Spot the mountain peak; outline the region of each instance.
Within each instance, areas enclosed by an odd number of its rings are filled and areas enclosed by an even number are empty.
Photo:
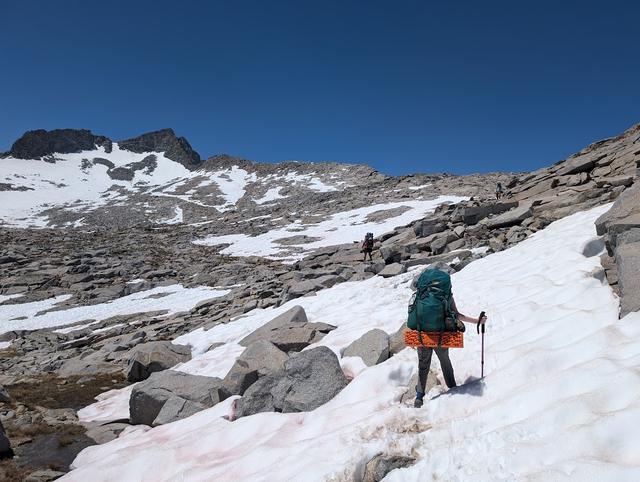
[[[186,138],[177,136],[171,127],[160,130],[149,132],[136,137],[117,142],[120,148],[139,153],[153,151],[164,152],[166,157],[179,163],[188,168],[192,168],[201,162],[201,157],[190,145]]]
[[[57,153],[72,153],[95,149],[98,146],[104,146],[107,153],[112,151],[112,141],[105,136],[95,135],[89,130],[85,129],[56,129],[48,131],[43,129],[26,131],[19,139],[15,141],[7,155],[21,159],[34,159],[39,158]]]

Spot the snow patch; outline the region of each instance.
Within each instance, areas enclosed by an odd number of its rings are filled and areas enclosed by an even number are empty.
[[[434,210],[439,205],[447,202],[456,203],[468,198],[457,196],[441,196],[435,199],[422,201],[408,201],[374,205],[333,214],[326,220],[316,224],[305,225],[299,221],[257,236],[250,236],[243,234],[235,234],[220,236],[212,236],[193,242],[201,245],[210,246],[231,244],[220,253],[236,256],[255,256],[292,261],[300,259],[307,253],[321,247],[349,243],[360,240],[365,232],[383,233],[421,218]],[[368,214],[378,211],[392,209],[406,205],[408,210],[399,215],[380,222],[366,222]],[[283,246],[277,240],[295,235],[301,235],[321,239],[309,243]]]
[[[16,305],[0,305],[0,333],[16,330],[29,330],[68,325],[87,320],[100,321],[115,316],[155,311],[166,311],[167,315],[189,310],[202,301],[226,295],[231,290],[217,290],[204,286],[192,288],[185,288],[179,284],[159,287],[125,296],[105,303],[86,306],[79,306],[57,311],[48,311],[57,304],[70,299],[72,295],[63,295],[47,300]],[[91,324],[80,327],[75,327],[69,331],[90,326]],[[161,297],[153,296],[160,294],[165,295]]]
[[[258,179],[255,173],[249,174],[246,170],[242,169],[237,166],[233,166],[229,169],[219,171],[209,174],[210,179],[217,184],[222,193],[222,197],[225,199],[225,203],[217,208],[220,210],[227,210],[233,208],[238,201],[243,197],[246,191],[246,185],[250,182],[254,182]]]
[[[285,198],[287,197],[280,194],[282,187],[272,188],[268,189],[264,196],[260,198],[255,200],[256,204],[263,204],[279,199]]]
[[[10,300],[19,298],[24,296],[24,294],[13,294],[11,295],[0,295],[0,304]]]
[[[167,220],[159,222],[162,224],[165,224],[170,225],[183,223],[183,211],[180,207],[176,206],[174,209],[175,213],[175,215],[171,218]]]

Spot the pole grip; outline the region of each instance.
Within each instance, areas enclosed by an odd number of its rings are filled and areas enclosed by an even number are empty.
[[[481,325],[480,321],[485,315],[485,311],[482,311],[479,316],[478,318],[478,322],[476,327],[477,329],[477,334],[480,334],[480,325]],[[486,325],[482,324],[482,333],[485,333],[485,326]]]

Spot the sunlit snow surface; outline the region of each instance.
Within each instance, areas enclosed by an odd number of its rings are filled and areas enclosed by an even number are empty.
[[[4,305],[0,305],[0,333],[16,330],[30,330],[67,325],[87,320],[101,321],[114,316],[156,311],[164,311],[168,314],[191,310],[198,302],[226,295],[230,290],[218,290],[204,286],[192,288],[184,288],[181,284],[159,287],[125,296],[109,302],[94,305],[80,306],[54,311],[49,311],[58,304],[69,299],[72,295],[63,295],[46,300],[28,303]],[[70,330],[59,330],[62,332]]]
[[[441,196],[431,200],[412,200],[368,206],[338,213],[331,215],[325,220],[315,224],[304,224],[298,221],[279,229],[275,229],[254,237],[244,234],[235,234],[207,237],[194,243],[209,246],[231,244],[220,252],[235,256],[259,256],[294,261],[303,257],[306,253],[321,247],[360,241],[366,232],[373,232],[376,236],[421,218],[434,210],[438,205],[448,202],[459,202],[468,198],[455,196]],[[367,220],[367,216],[378,211],[390,210],[401,207],[409,208],[403,213],[378,222]],[[278,240],[301,235],[313,238],[312,242],[301,244],[292,244],[285,246],[278,244]],[[300,252],[290,252],[291,247],[298,248]]]
[[[100,206],[108,202],[122,198],[122,194],[111,189],[113,185],[132,192],[144,190],[167,183],[179,178],[191,176],[190,171],[180,164],[164,157],[161,153],[137,153],[120,149],[117,143],[113,143],[113,151],[107,154],[102,146],[92,151],[56,155],[57,160],[54,164],[39,160],[29,160],[9,158],[0,161],[0,182],[5,182],[17,187],[31,189],[24,191],[0,191],[0,222],[10,226],[29,227],[42,227],[47,225],[47,217],[41,213],[49,208],[63,205],[70,209],[81,211],[87,208]],[[151,173],[146,170],[137,170],[132,181],[119,181],[110,178],[107,173],[108,167],[101,164],[83,166],[83,160],[97,158],[105,159],[117,167],[141,161],[150,154],[156,155],[157,166]]]
[[[182,204],[188,203],[215,209],[222,212],[234,209],[237,202],[245,196],[249,185],[267,183],[270,187],[265,196],[256,200],[259,204],[284,197],[278,193],[282,187],[293,186],[302,187],[319,192],[334,191],[348,186],[335,175],[329,175],[332,184],[327,184],[313,174],[300,174],[295,171],[288,171],[281,175],[268,175],[262,178],[237,166],[211,171],[205,169],[191,170],[157,152],[136,153],[122,149],[114,142],[110,153],[103,147],[77,153],[55,154],[55,162],[38,159],[18,159],[10,157],[0,160],[0,183],[12,185],[11,190],[0,191],[0,226],[41,228],[49,225],[49,209],[62,208],[80,215],[108,204],[126,203],[131,194],[145,194],[164,198],[170,202],[174,201],[175,215],[167,220],[152,219],[159,224],[175,224],[183,222]],[[108,165],[118,168],[128,168],[142,161],[149,155],[155,155],[156,165],[135,170],[132,180],[118,180],[110,178]],[[83,226],[83,217],[66,223],[70,228]],[[274,181],[280,185],[271,187]]]
[[[391,472],[385,480],[399,481],[448,480],[640,480],[640,434],[636,426],[640,416],[640,315],[636,313],[617,320],[618,303],[610,289],[592,276],[600,268],[598,255],[586,259],[581,253],[586,243],[595,237],[594,220],[609,207],[605,206],[561,220],[510,249],[476,261],[454,276],[454,293],[461,311],[473,316],[486,309],[489,318],[486,341],[485,380],[447,394],[436,387],[427,396],[425,407],[419,410],[399,405],[398,399],[416,366],[416,354],[408,348],[383,364],[361,370],[347,388],[328,403],[310,413],[264,413],[229,422],[221,417],[230,411],[231,400],[178,422],[148,430],[134,429],[108,444],[86,448],[74,461],[75,469],[62,480],[219,481],[256,480],[351,480],[361,475],[364,463],[377,453],[415,455],[420,459],[414,467]],[[230,324],[185,335],[180,341],[192,341],[196,355],[211,341],[225,341],[229,345],[197,357],[190,363],[194,373],[214,374],[218,351],[236,355],[236,340],[294,304],[304,305],[311,321],[325,321],[339,326],[320,342],[337,350],[363,332],[376,327],[392,332],[405,320],[411,273],[393,278],[341,284],[312,297],[297,299],[276,310],[255,310]],[[465,337],[465,350],[451,350],[458,383],[479,375],[480,340],[471,326]],[[197,366],[207,356],[209,363]]]

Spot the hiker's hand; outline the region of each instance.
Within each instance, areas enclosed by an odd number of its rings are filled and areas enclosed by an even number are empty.
[[[482,316],[482,317],[478,319],[478,323],[482,325],[486,324],[487,318],[486,316]]]

